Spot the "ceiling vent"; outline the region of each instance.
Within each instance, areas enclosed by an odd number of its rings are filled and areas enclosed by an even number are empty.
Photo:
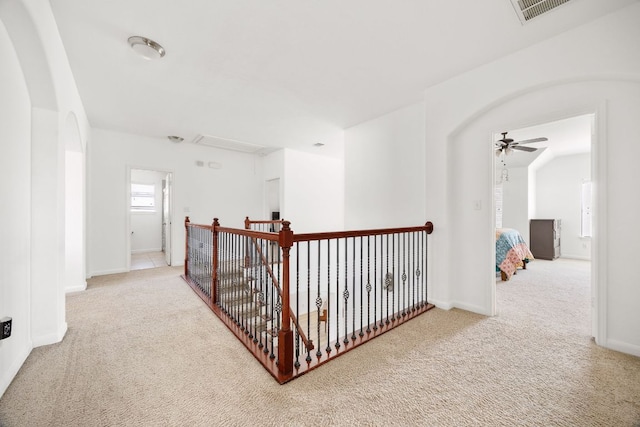
[[[570,1],[571,0],[511,0],[514,7],[519,18],[523,24],[534,18],[552,10]]]
[[[205,135],[197,135],[192,142],[199,145],[228,150],[237,151],[245,153],[255,154],[264,152],[266,147],[234,140]]]

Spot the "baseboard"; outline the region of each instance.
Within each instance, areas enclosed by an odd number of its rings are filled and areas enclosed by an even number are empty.
[[[12,381],[15,377],[22,366],[25,362],[30,353],[33,348],[33,344],[28,344],[7,371],[2,373],[2,377],[0,379],[0,399],[3,395],[8,388]]]
[[[82,281],[81,283],[75,286],[67,286],[65,289],[65,294],[76,292],[78,292],[86,290],[87,286],[87,282],[86,281]]]
[[[591,261],[591,258],[589,257],[574,255],[570,255],[570,254],[568,255],[563,255],[559,258],[566,259],[570,259],[586,261]]]
[[[60,327],[57,332],[37,337],[32,339],[33,348],[57,343],[62,341],[66,333],[68,325],[65,321]]]
[[[446,302],[432,299],[429,299],[428,302],[435,305],[438,308],[445,310],[449,310],[453,308],[454,307],[450,302]]]
[[[640,346],[627,343],[616,340],[608,339],[606,343],[603,347],[613,350],[639,357],[640,357]]]
[[[487,316],[491,316],[491,313],[484,307],[457,301],[453,301],[452,304],[453,307],[461,309],[467,311]]]
[[[162,252],[162,249],[160,248],[153,248],[149,249],[141,249],[131,250],[131,253],[134,254],[141,253],[158,252]]]
[[[107,270],[97,271],[92,273],[90,277],[105,275],[113,274],[124,273],[128,272],[130,270],[118,268],[120,269]]]

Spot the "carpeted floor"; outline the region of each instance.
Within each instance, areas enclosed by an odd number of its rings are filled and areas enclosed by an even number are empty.
[[[598,347],[589,336],[589,265],[585,262],[565,260],[535,261],[508,282],[497,282],[499,315],[489,318],[459,310],[433,310],[400,327],[287,384],[278,385],[179,277],[180,269],[168,267],[90,279],[87,291],[67,296],[68,333],[62,343],[35,349],[0,401],[0,425],[5,426],[307,426],[359,425],[498,426],[640,426],[640,359]]]

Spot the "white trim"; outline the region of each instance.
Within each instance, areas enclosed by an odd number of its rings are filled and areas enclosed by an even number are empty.
[[[67,329],[67,324],[68,323],[64,322],[56,333],[52,333],[35,338],[32,339],[33,348],[57,343],[62,341],[66,333]]]
[[[592,202],[594,210],[593,214],[592,233],[591,257],[593,261],[591,265],[592,325],[592,334],[598,344],[607,343],[607,308],[608,304],[607,297],[607,275],[608,255],[606,245],[606,239],[599,237],[607,235],[607,193],[603,189],[607,188],[607,145],[606,134],[607,112],[607,103],[605,99],[596,108],[592,138],[592,145],[591,170],[593,187],[592,188]]]
[[[15,360],[13,364],[5,372],[2,378],[0,378],[0,398],[1,398],[17,374],[31,352],[33,348],[33,344],[29,342],[28,344]]]
[[[65,294],[67,294],[75,292],[80,292],[86,290],[87,286],[87,284],[86,279],[85,281],[81,281],[78,285],[65,287]]]
[[[452,308],[457,308],[478,314],[489,316],[494,316],[487,311],[487,307],[484,307],[477,305],[453,301],[452,304]],[[495,283],[495,277],[494,279],[494,285]],[[495,285],[494,288],[495,290]]]
[[[171,174],[171,179],[169,183],[169,189],[170,199],[169,204],[170,218],[175,218],[173,198],[175,197],[173,189],[175,178],[175,172],[171,169],[160,168],[145,166],[136,166],[128,164],[126,167],[125,183],[126,187],[125,195],[126,199],[125,204],[125,239],[126,269],[123,271],[117,271],[116,273],[131,271],[131,254],[133,253],[131,247],[131,214],[139,214],[142,212],[132,212],[130,208],[131,192],[131,169],[159,172],[167,174]],[[171,249],[174,245],[173,234],[173,220],[169,228],[169,235],[165,237],[171,240]],[[113,273],[94,273],[94,275],[109,274]],[[173,266],[173,256],[170,256]]]
[[[96,271],[92,273],[91,277],[106,275],[114,274],[125,273],[129,271],[129,269],[118,268],[118,269]]]
[[[143,253],[162,252],[162,248],[151,248],[147,249],[141,249],[131,250],[131,253],[134,254]]]
[[[436,306],[436,307],[447,311],[453,308],[455,308],[454,307],[453,303],[436,300],[429,299],[428,302]]]
[[[631,344],[613,339],[608,339],[603,346],[604,347],[616,351],[631,355],[640,357],[640,346]]]
[[[563,254],[558,258],[565,259],[570,259],[584,261],[591,261],[591,258],[588,256],[577,255],[567,254]]]

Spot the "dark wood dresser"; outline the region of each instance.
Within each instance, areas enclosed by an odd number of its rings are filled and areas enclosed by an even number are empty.
[[[560,238],[561,232],[561,219],[530,219],[530,249],[534,257],[538,259],[552,260],[558,258],[561,254]]]

